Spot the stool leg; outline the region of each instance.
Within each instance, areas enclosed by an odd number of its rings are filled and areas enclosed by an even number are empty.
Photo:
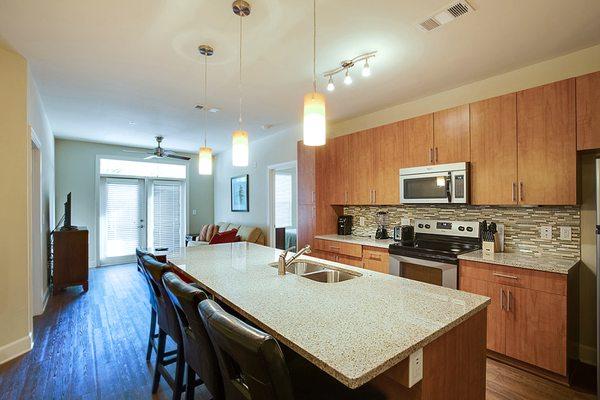
[[[196,375],[194,370],[193,370],[191,366],[188,365],[187,370],[186,395],[185,400],[192,400],[194,399],[195,391],[195,379]]]
[[[146,358],[148,362],[151,358],[154,337],[156,329],[156,312],[152,307],[151,310],[151,315],[150,328],[148,342]]]
[[[166,338],[166,333],[161,329],[159,329],[158,345],[154,375],[152,390],[153,394],[157,392],[159,386],[160,378],[160,373],[159,366],[163,363],[165,350]]]
[[[182,344],[178,344],[177,349],[176,370],[175,377],[175,387],[173,390],[173,400],[180,400],[181,398],[184,379],[185,363],[184,353]]]

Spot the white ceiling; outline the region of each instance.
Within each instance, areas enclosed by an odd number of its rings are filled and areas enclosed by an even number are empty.
[[[230,0],[95,0],[0,0],[0,37],[28,59],[56,136],[153,148],[153,136],[158,133],[165,135],[164,147],[184,151],[195,151],[202,142],[202,117],[192,105],[203,102],[201,92],[203,64],[196,47],[207,42],[215,47],[215,54],[209,61],[209,104],[223,111],[209,115],[209,143],[217,152],[229,147],[231,131],[237,127],[238,17],[232,14]],[[444,0],[318,0],[318,72],[334,68],[342,60],[370,50],[379,50],[372,63],[373,75],[367,79],[360,78],[360,68],[354,68],[355,84],[348,88],[338,84],[335,92],[328,95],[328,120],[343,119],[437,92],[600,43],[600,0],[472,0],[477,11],[428,33],[418,30],[415,24],[448,3]],[[300,123],[303,94],[311,89],[312,57],[312,0],[251,0],[254,12],[245,19],[244,70],[245,126],[253,140]],[[324,89],[327,80],[320,78],[319,85]],[[270,130],[261,129],[264,124],[274,124]]]

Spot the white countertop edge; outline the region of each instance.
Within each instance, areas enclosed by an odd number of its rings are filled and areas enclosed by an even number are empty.
[[[525,253],[496,253],[490,258],[484,256],[482,250],[478,250],[468,253],[458,255],[458,259],[512,267],[532,270],[562,274],[566,275],[573,268],[579,264],[580,259],[570,259],[558,257],[544,256],[537,256]]]

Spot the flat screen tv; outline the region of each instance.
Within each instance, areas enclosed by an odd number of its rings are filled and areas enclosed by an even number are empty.
[[[60,230],[70,230],[75,229],[77,228],[71,225],[71,193],[68,193],[66,202],[64,204],[64,221],[63,226]]]

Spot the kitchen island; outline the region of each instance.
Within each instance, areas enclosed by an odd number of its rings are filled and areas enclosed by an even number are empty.
[[[311,258],[333,268],[344,269],[356,275],[353,279],[334,283],[317,282],[295,274],[278,275],[277,268],[268,265],[277,261],[280,250],[249,243],[239,243],[183,248],[168,259],[206,290],[315,365],[352,389],[368,383],[384,390],[390,399],[483,399],[485,394],[486,310],[489,298],[354,267]],[[417,378],[419,367],[415,362],[422,365],[422,379]]]

